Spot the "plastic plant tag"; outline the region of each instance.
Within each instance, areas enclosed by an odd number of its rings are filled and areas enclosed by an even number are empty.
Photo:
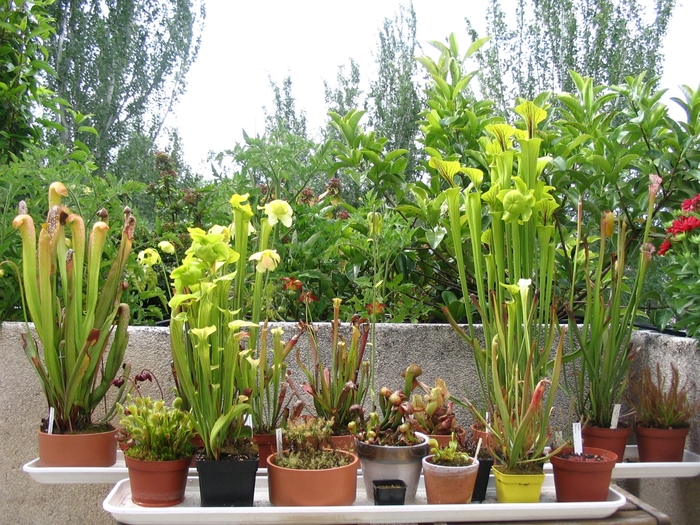
[[[621,408],[621,404],[615,404],[613,410],[613,412],[611,418],[611,423],[610,428],[613,429],[617,429]]]
[[[581,429],[581,422],[573,422],[572,425],[573,445],[575,454],[582,454],[583,452],[582,440]]]
[[[282,457],[283,444],[282,429],[278,427],[275,431],[277,457],[280,458]]]
[[[478,441],[474,455],[474,458],[478,459],[479,452],[482,444],[482,439],[481,436],[478,440]]]
[[[54,407],[50,407],[49,412],[48,427],[47,431],[48,435],[53,433],[54,413]]]

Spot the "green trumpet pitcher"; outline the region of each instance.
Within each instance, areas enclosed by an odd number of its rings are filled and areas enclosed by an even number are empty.
[[[112,382],[121,371],[123,359],[128,340],[129,307],[119,301],[125,286],[121,279],[132,247],[135,220],[129,208],[125,208],[123,228],[117,254],[104,275],[104,248],[109,228],[107,211],[101,209],[87,239],[84,219],[60,203],[68,194],[67,188],[61,182],[53,182],[48,190],[48,217],[38,231],[24,201],[20,202],[18,215],[13,219],[13,226],[20,232],[23,246],[21,268],[16,268],[23,300],[27,330],[22,336],[24,349],[40,380],[49,407],[54,409],[52,433],[71,433],[108,420],[115,409],[107,410],[102,421],[93,421],[93,412],[103,400]],[[115,402],[123,399],[125,388],[123,384]],[[34,325],[34,331],[30,330],[27,314]],[[48,431],[48,420],[42,429]]]

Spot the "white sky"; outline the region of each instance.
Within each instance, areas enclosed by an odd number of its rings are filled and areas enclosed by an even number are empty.
[[[208,173],[206,158],[209,150],[217,152],[230,148],[242,140],[242,130],[251,135],[262,134],[265,128],[263,106],[273,108],[269,76],[280,86],[285,76],[290,76],[298,110],[303,109],[307,116],[307,128],[312,134],[326,123],[323,80],[335,87],[338,66],[353,58],[360,66],[360,74],[364,83],[374,72],[374,57],[378,44],[378,34],[385,18],[393,18],[402,0],[354,0],[350,3],[331,0],[206,0],[207,14],[199,57],[189,72],[187,91],[166,124],[179,128],[187,162],[202,173]],[[700,84],[700,60],[693,43],[700,17],[700,3],[696,0],[678,0],[664,48],[665,62],[662,87],[672,88],[667,96],[680,96],[676,86],[685,84],[695,88]],[[443,41],[452,31],[461,47],[464,52],[470,43],[464,19],[467,15],[483,34],[487,0],[413,0],[417,21],[417,37],[425,54],[437,55],[427,41],[434,40]],[[511,0],[503,0],[502,5],[506,7]]]

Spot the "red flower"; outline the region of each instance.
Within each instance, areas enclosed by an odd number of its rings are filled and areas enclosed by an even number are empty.
[[[341,220],[346,220],[350,218],[350,214],[346,210],[342,209],[344,210],[340,210],[337,214],[337,218]]]
[[[682,211],[686,212],[690,212],[697,211],[700,206],[700,193],[694,197],[690,199],[686,199],[681,206]]]
[[[302,302],[307,305],[312,302],[316,302],[320,300],[315,296],[312,292],[308,291],[303,293],[299,296],[299,301]]]
[[[296,292],[301,293],[303,288],[303,283],[299,280],[292,277],[284,277],[280,279],[284,282],[283,289],[284,291],[291,290]]]
[[[381,314],[384,312],[386,305],[383,303],[372,303],[367,305],[366,306],[366,310],[367,308],[369,314],[371,315],[375,313],[375,309],[377,314]]]
[[[672,246],[669,240],[667,238],[662,244],[659,249],[657,253],[661,256],[665,255],[666,253]]]
[[[693,230],[700,227],[700,219],[693,216],[682,215],[673,221],[672,225],[667,229],[667,233],[675,235]]]

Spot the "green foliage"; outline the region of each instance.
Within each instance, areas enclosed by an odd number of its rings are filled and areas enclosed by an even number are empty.
[[[177,397],[173,402],[172,408],[168,407],[163,400],[154,400],[149,397],[134,397],[128,396],[125,405],[117,404],[120,418],[119,424],[126,435],[128,448],[124,455],[137,459],[149,461],[164,461],[184,459],[190,457],[194,454],[195,448],[191,441],[194,434],[194,428],[187,412],[181,410],[182,400]]]
[[[668,236],[659,249],[659,255],[663,256],[664,264],[663,268],[666,278],[663,284],[664,290],[663,296],[669,308],[669,314],[676,315],[675,326],[686,330],[686,335],[696,338],[700,337],[700,306],[697,301],[697,294],[700,290],[700,283],[697,278],[700,273],[700,260],[698,256],[700,249],[700,239],[696,229],[700,227],[700,218],[698,213],[700,209],[699,198],[696,194],[693,198],[685,200],[681,206],[681,210],[667,229]]]
[[[44,109],[53,109],[55,102],[52,92],[45,87],[44,79],[55,74],[47,60],[47,51],[43,44],[54,32],[52,20],[47,12],[53,0],[37,0],[30,2],[18,2],[14,0],[0,0],[0,66],[0,164],[6,164],[21,156],[30,145],[39,145],[43,136],[42,124],[46,122],[35,116],[37,107]]]

